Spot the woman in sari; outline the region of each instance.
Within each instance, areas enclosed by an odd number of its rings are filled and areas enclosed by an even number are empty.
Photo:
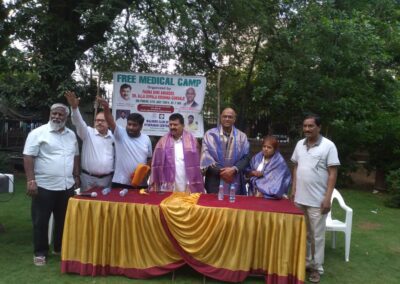
[[[290,171],[284,159],[278,150],[278,142],[274,136],[267,136],[263,138],[262,150],[251,159],[249,167],[247,169],[247,175],[250,179],[249,183],[250,185],[249,191],[250,191],[255,195],[270,199],[280,199],[287,194],[291,180],[291,176]]]

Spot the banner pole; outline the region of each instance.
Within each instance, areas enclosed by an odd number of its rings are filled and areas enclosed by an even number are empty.
[[[221,69],[218,69],[217,82],[217,125],[221,124],[220,123],[220,92],[220,81],[221,73]]]

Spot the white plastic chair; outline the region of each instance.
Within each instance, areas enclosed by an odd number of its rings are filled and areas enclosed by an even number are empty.
[[[339,202],[340,207],[346,211],[346,216],[344,222],[332,218],[332,213],[331,215],[332,210],[328,213],[326,221],[326,231],[332,231],[332,248],[336,248],[336,231],[340,231],[345,233],[345,261],[347,262],[349,261],[350,247],[352,227],[352,222],[353,210],[346,205],[343,198],[337,189],[334,189],[331,199],[331,204],[333,204],[333,200],[337,198],[338,204]]]

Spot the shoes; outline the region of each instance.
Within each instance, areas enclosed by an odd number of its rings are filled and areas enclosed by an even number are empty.
[[[313,271],[314,270],[313,266],[310,266],[306,265],[306,272],[309,273]],[[321,268],[316,269],[320,275],[323,275],[324,274],[324,270],[322,266],[319,267]]]
[[[33,258],[33,262],[35,266],[42,266],[46,265],[46,257],[44,256],[34,256]]]
[[[316,270],[312,270],[309,276],[309,279],[308,280],[312,283],[319,283],[320,281],[320,275],[318,271]]]
[[[52,254],[56,256],[60,256],[61,254],[62,253],[58,251],[54,251],[53,249]]]

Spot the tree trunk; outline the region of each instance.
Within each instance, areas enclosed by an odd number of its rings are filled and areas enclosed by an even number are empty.
[[[384,170],[382,169],[376,169],[375,177],[375,181],[374,188],[377,190],[381,190],[379,191],[386,190],[386,183],[385,178],[386,174]]]
[[[244,118],[247,117],[248,107],[249,103],[249,99],[253,90],[253,86],[251,81],[254,71],[254,69],[257,57],[261,42],[262,36],[261,31],[258,35],[257,39],[250,64],[248,70],[246,78],[246,83],[243,90],[239,91],[240,95],[237,96],[239,103],[240,107],[237,113],[238,118],[237,123],[238,128],[241,129],[248,135],[250,134],[250,130],[246,127],[251,127],[248,124],[248,120]]]

